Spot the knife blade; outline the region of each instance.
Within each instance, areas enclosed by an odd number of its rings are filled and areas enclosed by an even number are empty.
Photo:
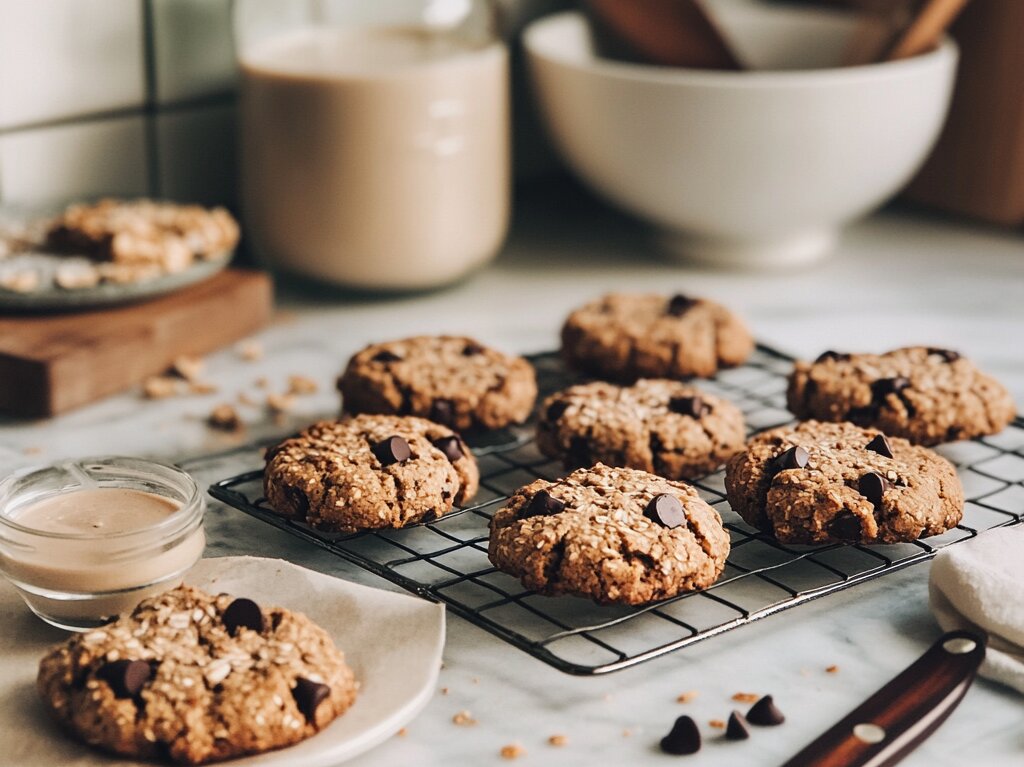
[[[916,661],[786,763],[782,767],[888,767],[899,762],[933,733],[957,706],[972,683],[985,654],[986,637],[976,632],[958,630],[943,635]]]

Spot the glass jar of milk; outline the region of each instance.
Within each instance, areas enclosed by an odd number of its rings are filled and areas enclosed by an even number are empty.
[[[243,214],[247,233],[259,256],[273,267],[340,285],[369,290],[416,290],[450,283],[493,258],[504,240],[509,216],[510,178],[507,50],[498,35],[495,8],[489,0],[239,0],[235,5],[235,40],[240,63],[241,179]]]

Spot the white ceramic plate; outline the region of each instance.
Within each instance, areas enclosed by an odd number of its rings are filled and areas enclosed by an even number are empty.
[[[228,557],[202,560],[186,578],[186,582],[217,593],[225,592],[304,612],[330,633],[347,658],[362,686],[355,705],[318,735],[286,749],[231,761],[232,767],[334,767],[393,736],[425,707],[436,689],[444,642],[445,615],[443,606],[406,595],[356,585],[278,560],[249,557]],[[42,623],[30,613],[12,587],[4,581],[0,587],[0,718],[0,762],[27,767],[108,767],[144,764],[130,760],[113,759],[71,740],[50,722],[34,690],[37,663],[49,646],[68,635]]]

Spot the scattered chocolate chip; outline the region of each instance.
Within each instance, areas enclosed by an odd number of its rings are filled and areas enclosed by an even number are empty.
[[[740,712],[734,710],[729,717],[725,734],[726,739],[731,740],[744,740],[750,737],[747,720]]]
[[[670,411],[697,419],[711,411],[711,407],[705,402],[699,394],[692,396],[683,396],[671,398],[668,405]]]
[[[229,604],[222,615],[222,621],[231,636],[235,636],[240,628],[248,628],[257,632],[261,632],[264,624],[262,612],[259,606],[252,600],[245,598],[238,598]]]
[[[553,422],[558,420],[565,412],[569,408],[569,403],[563,400],[556,400],[549,405],[546,411],[545,416],[546,420]]]
[[[939,348],[931,348],[927,348],[927,353],[930,355],[940,356],[945,362],[950,363],[954,362],[962,357],[958,352],[951,350]]]
[[[445,399],[438,399],[433,401],[429,412],[428,419],[437,423],[448,426],[452,425],[455,411],[454,404],[451,400]]]
[[[666,528],[675,528],[685,523],[686,517],[682,503],[675,496],[668,494],[659,494],[650,501],[644,511],[644,516]]]
[[[880,402],[888,395],[892,393],[897,393],[910,386],[910,380],[903,376],[896,377],[877,380],[871,384],[872,395],[875,400]]]
[[[540,491],[534,495],[532,499],[520,513],[521,518],[552,515],[561,512],[565,507],[564,502],[552,496],[545,491]]]
[[[387,363],[401,361],[402,359],[400,356],[386,349],[380,351],[372,357],[372,361],[376,362]]]
[[[697,724],[691,717],[684,715],[677,718],[670,732],[660,740],[660,748],[666,753],[676,755],[684,755],[696,753],[701,748],[701,737]]]
[[[666,311],[669,315],[678,317],[683,315],[688,312],[698,301],[682,294],[675,294],[668,302]]]
[[[945,441],[949,442],[961,440],[963,433],[961,428],[956,426],[951,426],[946,430]]]
[[[792,469],[804,468],[808,462],[809,456],[807,450],[800,446],[794,446],[789,448],[768,462],[768,473],[774,476],[780,472]]]
[[[571,438],[566,455],[566,460],[570,466],[581,467],[591,466],[590,445],[586,438],[577,436]]]
[[[880,506],[885,492],[890,485],[887,479],[877,472],[868,472],[861,477],[858,484],[858,491],[862,495],[876,507]]]
[[[378,443],[372,447],[372,451],[382,465],[387,466],[408,460],[411,456],[411,450],[406,440],[401,437],[396,435],[388,438]]]
[[[746,717],[749,723],[760,726],[773,726],[782,724],[785,720],[784,714],[775,706],[772,695],[766,695],[756,702],[749,710]]]
[[[449,461],[453,462],[463,457],[464,455],[459,438],[455,436],[443,437],[433,441],[433,445],[443,452]]]
[[[315,723],[315,713],[318,706],[329,697],[330,689],[328,685],[316,682],[303,677],[296,678],[296,684],[292,691],[298,709],[305,717],[308,722]]]
[[[856,541],[860,539],[862,530],[860,519],[855,515],[847,511],[836,516],[829,525],[829,534],[836,539],[843,541]]]
[[[138,694],[152,675],[152,670],[149,664],[144,661],[124,659],[110,662],[101,667],[97,672],[97,677],[108,683],[117,698],[130,698]]]
[[[841,353],[831,350],[826,350],[815,359],[816,364],[822,362],[829,360],[845,361],[850,359],[850,355],[845,353]]]
[[[474,356],[481,354],[485,351],[484,347],[474,342],[472,342],[465,345],[462,351],[462,355],[467,357]]]
[[[888,458],[894,457],[890,444],[883,434],[879,434],[866,445],[865,449],[876,453]]]

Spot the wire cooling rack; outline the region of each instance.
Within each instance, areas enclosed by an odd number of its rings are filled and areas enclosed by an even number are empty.
[[[524,589],[518,580],[493,569],[486,555],[489,519],[515,489],[539,477],[553,479],[565,473],[561,465],[542,456],[532,440],[533,423],[469,440],[481,468],[481,490],[471,505],[456,510],[435,521],[403,529],[342,535],[327,534],[273,514],[262,496],[261,469],[215,483],[209,491],[216,498],[274,526],[306,540],[426,598],[445,603],[455,613],[559,670],[576,675],[602,674],[631,667],[809,601],[929,559],[942,547],[973,537],[983,530],[1019,523],[1024,515],[1024,420],[1020,419],[997,436],[945,445],[938,450],[956,465],[968,499],[962,524],[944,534],[911,543],[871,546],[841,544],[815,547],[783,545],[747,525],[726,503],[723,470],[693,483],[722,516],[733,544],[723,576],[711,588],[642,607],[601,606],[570,596],[546,597]],[[728,398],[743,410],[751,433],[790,422],[793,418],[785,409],[786,378],[793,360],[761,345],[746,364],[697,383],[703,390]],[[532,356],[542,396],[575,382],[553,353]]]

